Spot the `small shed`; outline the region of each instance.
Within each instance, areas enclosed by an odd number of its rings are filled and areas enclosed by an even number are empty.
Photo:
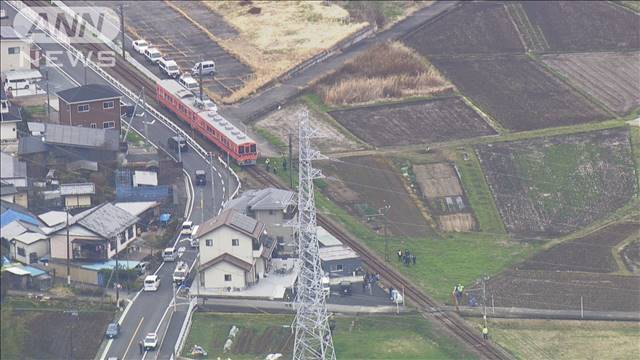
[[[158,182],[157,173],[152,171],[145,171],[135,170],[133,177],[133,187],[148,186],[157,186]]]
[[[343,245],[337,245],[335,246],[321,247],[319,250],[319,254],[323,271],[331,278],[348,277],[356,276],[362,269],[362,261],[354,250],[347,246]]]
[[[60,184],[60,194],[64,199],[65,207],[70,208],[80,208],[91,207],[92,203],[91,200],[91,196],[95,194],[95,184],[88,182],[90,183],[78,183]]]

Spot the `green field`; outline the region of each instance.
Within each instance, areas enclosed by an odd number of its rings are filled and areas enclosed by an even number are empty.
[[[377,316],[336,317],[336,326],[333,336],[337,359],[458,359],[473,358],[469,354],[462,351],[452,342],[444,336],[438,335],[425,320],[416,315],[381,315]],[[193,344],[198,344],[206,349],[209,358],[228,357],[235,359],[263,359],[266,354],[277,352],[290,356],[293,337],[290,326],[294,317],[287,315],[248,314],[195,313],[191,329],[183,351],[183,356],[188,356]],[[223,345],[233,324],[238,327],[239,331],[230,352],[223,354]]]
[[[545,320],[501,319],[490,319],[488,327],[491,340],[496,342],[513,354],[516,359],[530,360],[545,359],[567,360],[582,359],[636,359],[640,351],[640,346],[637,340],[640,336],[640,324],[636,322],[578,321]],[[470,320],[480,326],[481,318]]]

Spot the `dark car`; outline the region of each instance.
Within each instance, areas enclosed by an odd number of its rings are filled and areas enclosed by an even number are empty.
[[[107,328],[106,333],[106,337],[110,339],[117,338],[119,334],[120,326],[118,323],[110,323]]]
[[[351,282],[345,281],[344,281],[340,283],[340,291],[343,296],[350,296],[352,293],[352,287]]]
[[[206,185],[206,172],[203,170],[197,170],[196,169],[195,174],[196,185]]]

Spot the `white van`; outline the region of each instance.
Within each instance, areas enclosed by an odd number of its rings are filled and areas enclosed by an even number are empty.
[[[28,89],[30,85],[30,81],[29,81],[25,79],[13,79],[11,80],[7,80],[5,83],[5,90],[9,92],[16,90]]]
[[[164,261],[175,261],[178,255],[176,249],[173,247],[164,249],[162,256],[162,257]]]
[[[160,52],[157,48],[148,48],[144,50],[144,55],[147,62],[153,63],[157,63],[162,57],[162,56]]]
[[[197,235],[198,229],[199,229],[199,225],[195,225],[193,228],[190,238],[190,243],[191,247],[199,247],[199,241],[196,235]]]
[[[160,279],[158,275],[149,275],[145,277],[144,284],[144,291],[157,291],[160,285]]]
[[[192,75],[199,76],[201,72],[202,76],[207,75],[214,75],[216,71],[215,70],[215,65],[214,61],[209,60],[211,61],[205,61],[196,63],[193,67],[191,71]]]
[[[193,222],[191,221],[184,221],[182,225],[181,231],[180,233],[184,235],[189,235],[192,233],[193,229]]]
[[[180,72],[179,68],[177,64],[174,60],[167,60],[164,58],[159,58],[158,63],[160,70],[168,76],[172,78],[178,78],[180,74]]]
[[[198,82],[192,77],[190,76],[183,75],[178,79],[178,83],[186,89],[190,91],[194,91],[198,90],[199,86]]]

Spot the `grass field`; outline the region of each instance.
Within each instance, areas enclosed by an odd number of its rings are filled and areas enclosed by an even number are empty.
[[[510,351],[518,359],[536,360],[541,359],[567,360],[582,359],[634,359],[640,352],[640,346],[637,341],[640,336],[640,324],[636,322],[575,321],[544,320],[500,319],[491,319],[488,326],[491,339]],[[479,328],[481,319],[471,319]]]
[[[457,359],[473,358],[468,354],[463,352],[450,340],[437,334],[425,320],[415,315],[404,315],[400,316],[376,316],[336,317],[336,327],[333,333],[334,344],[337,357],[343,359]],[[287,315],[196,313],[193,318],[191,330],[185,344],[183,355],[187,355],[194,343],[203,346],[209,353],[209,358],[228,357],[235,359],[263,359],[265,355],[271,352],[280,352],[286,357],[291,355],[293,342],[290,326],[294,317]],[[230,329],[235,324],[240,330],[230,352],[223,354],[222,349]]]

